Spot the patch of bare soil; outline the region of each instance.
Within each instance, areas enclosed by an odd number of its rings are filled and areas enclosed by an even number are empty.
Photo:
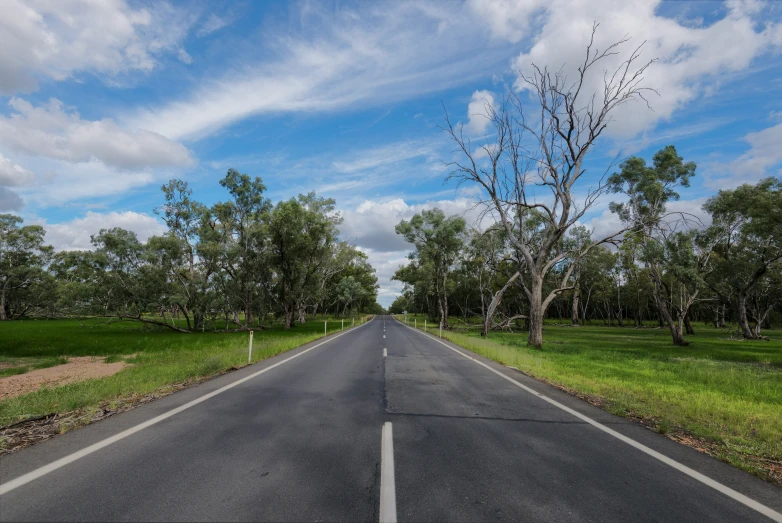
[[[98,378],[108,377],[120,371],[127,365],[124,361],[112,363],[104,363],[105,358],[83,357],[74,357],[66,364],[30,371],[24,374],[17,375],[0,378],[0,400],[6,399],[33,392],[44,386],[53,387],[75,382]]]

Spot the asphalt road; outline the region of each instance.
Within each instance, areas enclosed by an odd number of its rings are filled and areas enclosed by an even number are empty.
[[[782,491],[771,485],[499,365],[428,337],[385,316],[363,326],[303,347],[0,459],[0,516],[0,520],[169,521],[377,521],[380,514],[403,521],[766,521],[782,515]],[[727,491],[744,495],[755,508],[726,495]],[[701,481],[681,471],[683,466],[708,479]],[[639,447],[660,453],[667,463]],[[50,465],[62,459],[67,463],[57,468]]]

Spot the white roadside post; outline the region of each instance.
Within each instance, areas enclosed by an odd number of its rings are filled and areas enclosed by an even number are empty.
[[[249,341],[248,362],[248,366],[251,362],[253,345],[253,332],[251,329],[250,334]]]
[[[439,337],[442,338],[442,322],[440,322],[439,329]]]
[[[424,329],[426,333],[427,330],[427,320],[425,320]]]
[[[355,325],[355,318],[352,318],[351,327],[354,327]]]
[[[327,321],[324,321],[324,336],[327,335]]]

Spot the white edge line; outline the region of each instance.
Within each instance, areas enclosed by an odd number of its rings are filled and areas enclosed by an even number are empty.
[[[397,519],[396,508],[395,482],[394,463],[393,440],[393,431],[391,422],[385,422],[382,428],[381,445],[380,499],[379,508],[379,523],[396,523]]]
[[[403,324],[397,320],[405,326],[441,344],[449,349],[478,364],[524,390],[584,421],[598,429],[616,438],[683,473],[777,522],[782,523],[782,514],[736,491],[657,451],[610,428],[575,410],[532,389],[471,356],[446,344],[435,337]]]
[[[149,427],[207,400],[279,366],[315,349],[356,329],[352,329],[337,335],[333,335],[320,343],[250,375],[229,384],[160,415],[82,449],[0,485],[0,495],[3,495],[73,462]],[[368,322],[359,326],[367,325]]]

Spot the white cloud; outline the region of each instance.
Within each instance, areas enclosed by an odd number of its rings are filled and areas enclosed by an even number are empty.
[[[201,25],[195,34],[199,37],[203,37],[221,29],[232,23],[231,19],[219,17],[217,14],[212,13]]]
[[[46,242],[51,245],[57,250],[80,250],[91,249],[90,236],[96,234],[102,229],[118,227],[135,232],[141,242],[145,242],[150,236],[164,234],[166,230],[164,225],[151,215],[129,211],[121,212],[100,213],[88,211],[84,216],[60,223],[48,223],[44,220],[33,221],[44,226],[46,231]]]
[[[511,46],[505,42],[490,42],[475,24],[467,7],[455,4],[400,3],[381,5],[367,3],[351,8],[337,8],[335,12],[327,12],[320,4],[307,4],[301,15],[301,28],[266,33],[263,53],[255,49],[254,56],[263,56],[267,61],[227,68],[222,77],[201,83],[196,91],[180,100],[126,115],[132,127],[148,129],[173,139],[201,137],[249,116],[271,113],[329,111],[390,102],[437,91],[487,76],[506,66]]]
[[[767,24],[757,31],[760,14],[749,3],[731,3],[725,17],[708,26],[694,27],[682,25],[678,20],[656,15],[660,0],[642,0],[622,2],[595,2],[588,0],[576,0],[569,2],[552,2],[548,4],[543,24],[530,49],[520,54],[513,65],[524,74],[531,74],[531,64],[546,65],[552,72],[562,68],[571,80],[575,79],[576,67],[582,63],[594,20],[600,22],[594,46],[602,51],[628,34],[633,39],[623,45],[623,52],[602,62],[586,80],[584,101],[594,92],[601,98],[604,70],[613,71],[631,50],[645,41],[639,65],[655,58],[659,60],[645,72],[643,86],[658,89],[659,96],[649,93],[648,97],[654,110],[650,112],[643,101],[622,105],[615,113],[615,120],[607,131],[614,137],[627,138],[654,127],[659,121],[669,119],[674,111],[712,90],[717,82],[749,67],[753,60],[773,48],[780,26]],[[528,89],[520,77],[515,84],[518,89]]]
[[[17,211],[22,209],[24,203],[21,197],[14,191],[4,186],[0,186],[0,212],[7,211]]]
[[[10,95],[21,91],[29,92],[37,88],[38,78],[45,77],[60,81],[80,72],[100,73],[106,80],[115,81],[119,75],[132,71],[148,72],[156,66],[158,56],[165,52],[178,51],[192,21],[192,16],[163,2],[157,2],[135,10],[122,0],[4,0],[0,22],[0,94]]]
[[[51,98],[48,103],[37,107],[19,98],[11,98],[9,105],[16,111],[7,117],[0,116],[0,140],[6,146],[27,155],[40,156],[71,162],[88,162],[94,159],[115,167],[126,169],[154,166],[190,166],[195,162],[187,148],[158,134],[141,129],[132,132],[122,129],[111,118],[94,121],[82,120],[77,112],[65,112],[62,102]]]
[[[383,146],[351,152],[345,155],[348,159],[334,161],[332,165],[336,172],[349,174],[367,170],[416,158],[422,157],[432,160],[437,155],[433,145],[430,141],[422,142],[407,141],[388,144]]]
[[[766,176],[782,174],[782,172],[773,172],[773,168],[782,166],[782,123],[776,125],[757,132],[752,132],[745,135],[744,140],[749,143],[750,149],[728,164],[713,165],[707,172],[706,181],[708,187],[715,189],[729,189],[745,183],[753,183]]]
[[[28,161],[28,166],[38,174],[40,179],[34,186],[21,187],[18,191],[25,200],[43,208],[62,205],[94,198],[106,198],[119,195],[127,195],[129,191],[175,176],[171,171],[158,169],[153,172],[148,170],[138,171],[111,168],[98,161],[92,161],[74,164],[63,161],[44,158],[35,158]]]
[[[16,187],[28,185],[32,183],[34,179],[34,174],[30,171],[17,164],[0,154],[0,186],[11,187]]]
[[[467,114],[468,118],[468,122],[465,126],[469,133],[473,135],[479,135],[484,133],[491,122],[489,117],[490,109],[496,109],[495,99],[494,94],[486,90],[476,90],[473,94],[469,104]]]
[[[33,173],[0,154],[0,212],[7,211],[16,211],[21,209],[24,203],[21,197],[10,187],[19,187],[29,185],[33,183],[35,177]]]
[[[741,167],[742,170],[760,173],[764,172],[768,169],[781,163],[782,161],[782,123],[758,132],[752,132],[747,134],[744,139],[749,143],[751,147],[749,151],[738,158],[734,163],[736,167]]]
[[[529,34],[531,23],[535,21],[536,15],[540,15],[542,10],[549,3],[542,0],[468,0],[467,4],[471,12],[478,16],[488,27],[493,37],[503,39],[516,44]]]
[[[410,205],[400,198],[385,201],[365,200],[354,209],[340,211],[345,221],[340,227],[342,238],[355,242],[358,246],[371,249],[378,252],[394,252],[409,249],[410,245],[400,236],[396,234],[394,228],[402,220],[408,220],[415,214],[427,209],[440,208],[447,216],[454,215],[464,216],[470,225],[478,219],[480,213],[480,209],[472,209],[475,205],[474,200],[466,198],[457,198],[450,200],[427,201],[423,203]]]

